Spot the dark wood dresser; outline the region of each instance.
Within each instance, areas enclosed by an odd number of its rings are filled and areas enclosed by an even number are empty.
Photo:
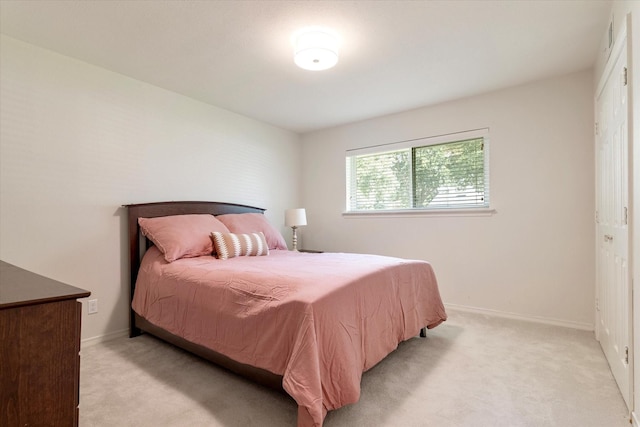
[[[88,297],[90,292],[32,273],[0,260],[0,426],[77,426],[79,397],[81,305],[77,298]]]

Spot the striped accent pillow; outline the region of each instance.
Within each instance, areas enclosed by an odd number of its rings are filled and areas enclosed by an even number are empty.
[[[226,259],[241,256],[261,256],[270,254],[264,234],[261,232],[246,234],[240,234],[217,232],[212,232],[211,236],[217,258],[222,259]]]

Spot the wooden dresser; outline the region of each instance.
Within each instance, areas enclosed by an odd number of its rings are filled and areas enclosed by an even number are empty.
[[[47,278],[0,261],[0,426],[77,426],[79,396],[81,305],[77,298],[88,297],[90,292]]]

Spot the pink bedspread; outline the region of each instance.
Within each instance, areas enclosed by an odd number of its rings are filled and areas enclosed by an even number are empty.
[[[447,319],[431,265],[426,262],[370,255],[328,253],[315,254],[273,250],[269,256],[243,257],[221,260],[208,256],[166,262],[155,246],[146,253],[142,262],[132,304],[135,311],[153,324],[195,343],[210,348],[239,362],[258,367],[283,376],[283,388],[298,402],[298,427],[321,426],[327,411],[358,401],[362,373],[372,367],[395,349],[399,343],[417,335],[422,327],[434,327]]]

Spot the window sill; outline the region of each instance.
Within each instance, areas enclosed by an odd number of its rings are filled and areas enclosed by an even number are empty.
[[[477,208],[459,209],[451,208],[453,209],[413,210],[398,210],[376,211],[348,211],[342,213],[343,217],[351,219],[352,218],[365,218],[380,217],[389,218],[412,217],[447,217],[470,216],[478,217],[479,216],[491,216],[497,213],[496,209],[490,208]]]

